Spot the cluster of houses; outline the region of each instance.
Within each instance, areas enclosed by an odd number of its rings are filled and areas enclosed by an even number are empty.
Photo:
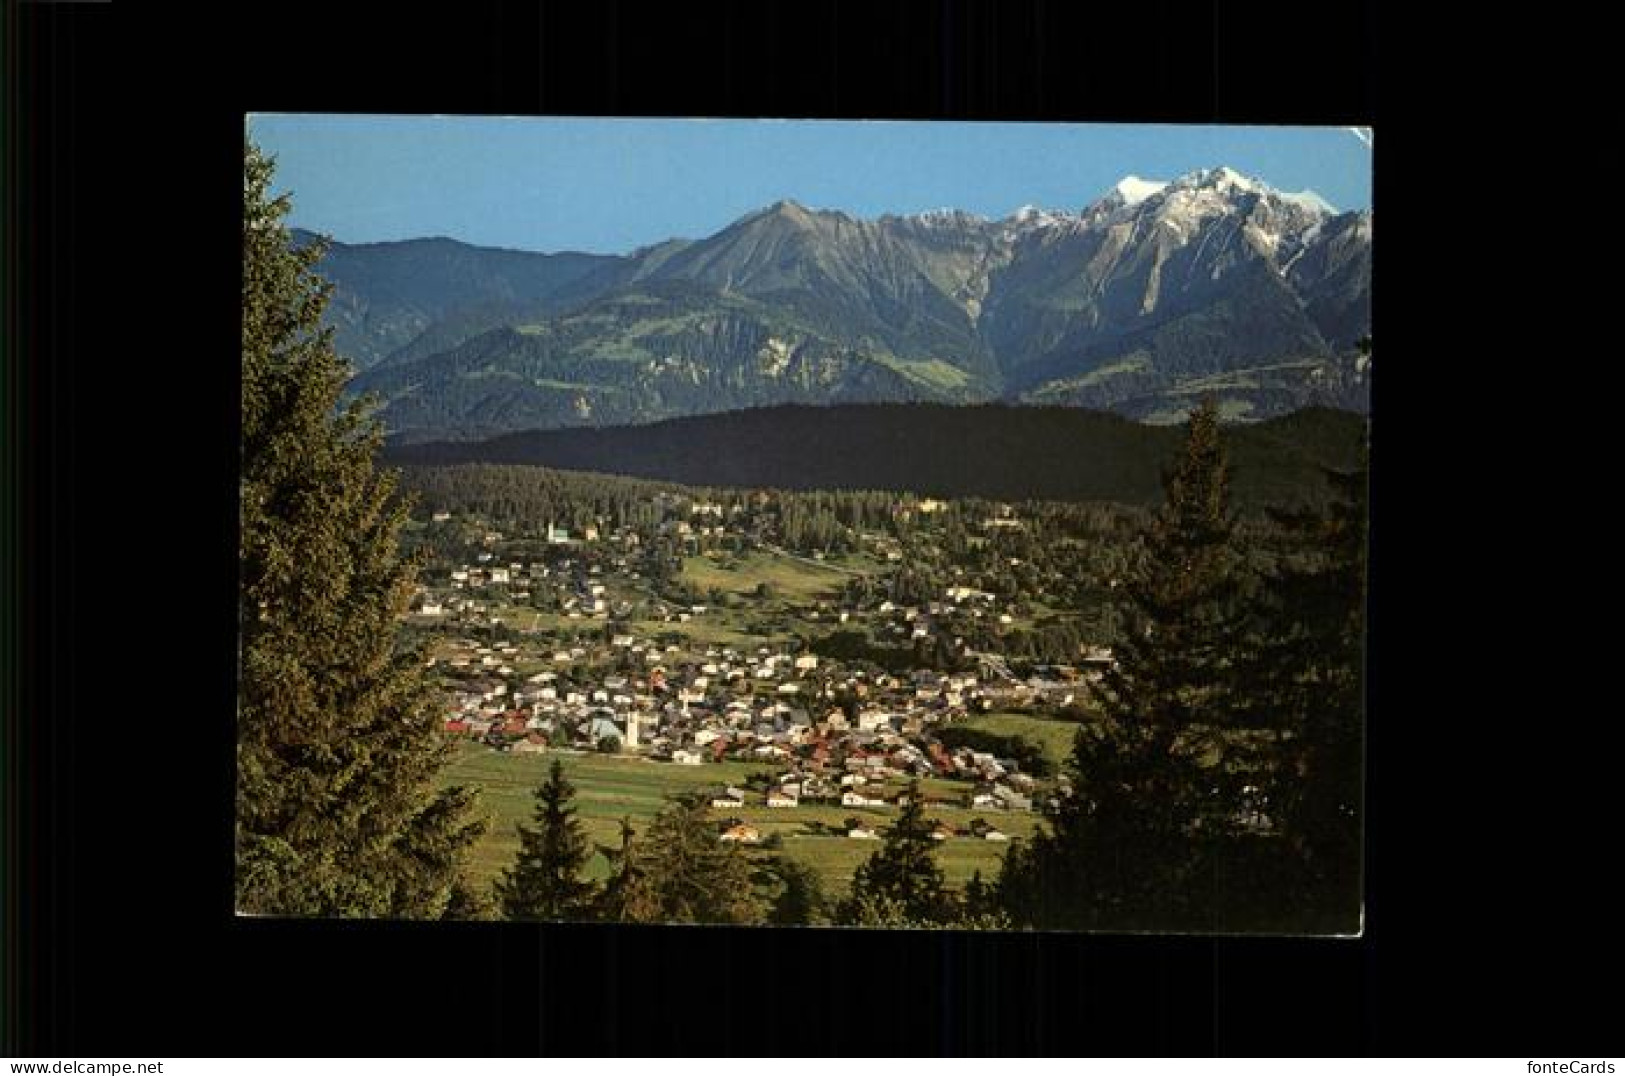
[[[631,602],[613,597],[605,583],[605,570],[630,582],[640,578],[633,559],[644,542],[634,528],[589,524],[572,531],[549,523],[544,530],[547,545],[567,554],[592,552],[594,557],[568,555],[551,563],[516,560],[501,564],[495,551],[504,542],[501,532],[486,532],[483,542],[490,550],[450,571],[449,585],[434,592],[424,589],[413,611],[426,618],[460,616],[478,624],[492,602],[480,596],[496,589],[511,603],[527,603],[534,592],[548,587],[553,593],[555,607],[568,618],[592,620],[626,616],[634,610]],[[966,585],[947,586],[939,599],[918,604],[902,604],[888,600],[815,602],[799,612],[810,620],[826,620],[844,624],[858,617],[868,622],[877,638],[903,642],[932,637],[954,615],[1012,625],[1014,617],[993,592]],[[739,517],[744,509],[657,493],[655,506],[665,514],[657,532],[677,538],[690,553],[699,550],[704,539],[724,537],[775,549],[745,528]],[[705,605],[679,605],[655,599],[647,613],[663,622],[686,623],[709,612]],[[861,538],[870,553],[891,563],[902,559],[899,543],[891,536],[864,533]],[[1022,523],[1006,505],[981,525],[988,530],[1018,528]],[[927,498],[896,512],[929,515],[946,509],[945,502]],[[450,520],[450,513],[437,511],[432,518],[439,524]]]
[[[630,603],[612,604],[598,565],[582,565],[568,558],[551,565],[537,561],[496,563],[494,553],[479,553],[474,562],[461,564],[450,571],[447,585],[437,590],[421,587],[412,611],[422,617],[440,617],[463,614],[474,623],[480,623],[490,603],[476,595],[498,589],[510,604],[530,601],[534,589],[552,589],[560,611],[573,618],[605,618],[630,612]],[[559,533],[549,526],[549,534]]]
[[[678,628],[652,638],[626,620],[638,577],[637,533],[587,526],[574,532],[549,524],[547,561],[499,556],[504,541],[498,532],[486,533],[483,551],[420,591],[414,613],[442,623],[446,634],[500,624],[488,606],[524,602],[542,587],[551,589],[550,608],[567,617],[604,621],[602,628],[565,643],[557,632],[508,624],[507,641],[448,637],[432,662],[446,690],[445,731],[506,751],[589,750],[628,753],[669,765],[699,766],[726,761],[759,762],[778,772],[778,785],[765,794],[765,806],[782,810],[815,803],[860,808],[895,804],[897,786],[913,778],[943,778],[965,783],[964,807],[989,811],[1032,811],[1037,783],[1010,760],[941,742],[938,731],[971,713],[1044,704],[1067,706],[1081,693],[1081,682],[1111,662],[1110,651],[1090,651],[1073,666],[1051,667],[1017,678],[997,655],[983,655],[976,672],[887,674],[781,645],[734,647],[696,643]],[[904,605],[881,597],[813,602],[799,612],[808,619],[864,620],[875,637],[925,638],[942,629],[939,622],[956,615],[1010,619],[994,593],[968,585],[951,585],[936,600]],[[723,506],[692,501],[660,527],[682,536],[713,534],[733,524]],[[675,605],[655,599],[640,611],[641,619],[680,624],[708,613],[706,605]],[[914,506],[923,515],[941,510],[943,503],[924,499]],[[1020,522],[1003,513],[986,522],[991,527]],[[720,811],[736,801],[731,791],[717,796]]]
[[[1007,843],[1008,835],[983,819],[977,818],[964,827],[956,827],[944,821],[936,822],[930,834],[933,840],[941,842],[953,839],[973,839]],[[759,846],[765,842],[759,826],[734,818],[723,821],[720,841]],[[853,819],[851,824],[844,827],[845,836],[850,840],[882,840],[882,831],[872,824]]]
[[[948,675],[922,669],[906,677],[847,670],[813,654],[795,654],[761,645],[752,653],[715,645],[697,653],[624,634],[602,643],[536,651],[533,656],[551,666],[525,676],[515,670],[524,652],[520,644],[453,640],[449,656],[435,660],[447,689],[446,732],[479,740],[500,750],[539,751],[557,748],[633,753],[672,765],[697,766],[726,761],[758,762],[780,769],[780,782],[765,805],[790,809],[806,802],[857,807],[891,805],[896,798],[880,790],[913,778],[945,778],[967,782],[966,805],[993,810],[1031,810],[1035,781],[1011,761],[965,747],[947,748],[933,732],[965,715],[999,685],[984,685],[975,674]]]

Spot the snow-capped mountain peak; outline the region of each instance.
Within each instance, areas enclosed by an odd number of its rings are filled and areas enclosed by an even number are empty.
[[[1294,193],[1279,191],[1260,179],[1246,175],[1228,166],[1219,166],[1214,168],[1197,170],[1175,180],[1165,187],[1170,194],[1186,193],[1200,195],[1210,193],[1220,195],[1251,194],[1276,198],[1317,215],[1336,216],[1338,209],[1312,189]]]
[[[1131,174],[1124,177],[1115,184],[1108,196],[1114,195],[1125,205],[1135,205],[1162,191],[1168,186],[1167,182],[1148,180]]]
[[[1174,192],[1193,191],[1211,191],[1221,193],[1266,193],[1272,190],[1269,185],[1227,166],[1196,170],[1178,178],[1168,185],[1169,190]]]

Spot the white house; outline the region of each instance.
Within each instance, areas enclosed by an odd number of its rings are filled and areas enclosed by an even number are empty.
[[[672,762],[676,764],[689,765],[700,765],[702,761],[702,755],[697,751],[681,748],[672,752]]]
[[[884,711],[878,710],[868,710],[859,714],[858,721],[858,729],[866,731],[872,731],[883,728],[890,728],[892,715]]]
[[[1009,810],[1031,810],[1031,799],[1004,785],[998,785],[992,790],[1000,805]]]

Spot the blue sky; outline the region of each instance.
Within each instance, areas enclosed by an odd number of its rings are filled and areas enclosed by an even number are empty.
[[[951,207],[999,218],[1028,203],[1050,209],[1081,209],[1127,173],[1162,181],[1199,168],[1227,165],[1286,191],[1313,189],[1341,210],[1370,207],[1371,141],[1347,128],[801,121],[574,119],[261,115],[249,120],[252,137],[278,160],[277,189],[294,194],[292,223],[352,243],[440,235],[482,245],[544,251],[577,250],[617,254],[668,238],[706,236],[753,210],[784,198],[865,217]]]

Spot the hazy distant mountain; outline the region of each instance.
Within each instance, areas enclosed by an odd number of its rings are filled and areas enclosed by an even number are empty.
[[[493,307],[505,317],[509,306],[540,300],[620,258],[578,253],[545,254],[477,247],[443,238],[351,245],[332,240],[316,269],[336,287],[325,320],[334,327],[337,348],[363,371],[414,340],[427,329],[448,317],[468,318],[470,311]],[[294,229],[295,245],[303,246],[317,237],[311,232]]]
[[[1173,421],[1203,392],[1215,393],[1231,418],[1257,419],[1313,404],[1364,409],[1370,368],[1354,346],[1369,330],[1371,213],[1338,213],[1313,193],[1286,194],[1224,167],[1162,183],[1130,176],[1080,212],[1053,212],[1027,207],[1000,221],[954,210],[867,220],[781,201],[698,241],[675,240],[619,257],[490,251],[445,241],[338,248],[322,263],[348,297],[334,317],[347,339],[366,337],[368,370],[353,385],[385,400],[384,420],[405,438],[475,437],[512,429],[625,423],[768,404],[920,400],[964,403],[997,399],[1105,408],[1150,421]]]

